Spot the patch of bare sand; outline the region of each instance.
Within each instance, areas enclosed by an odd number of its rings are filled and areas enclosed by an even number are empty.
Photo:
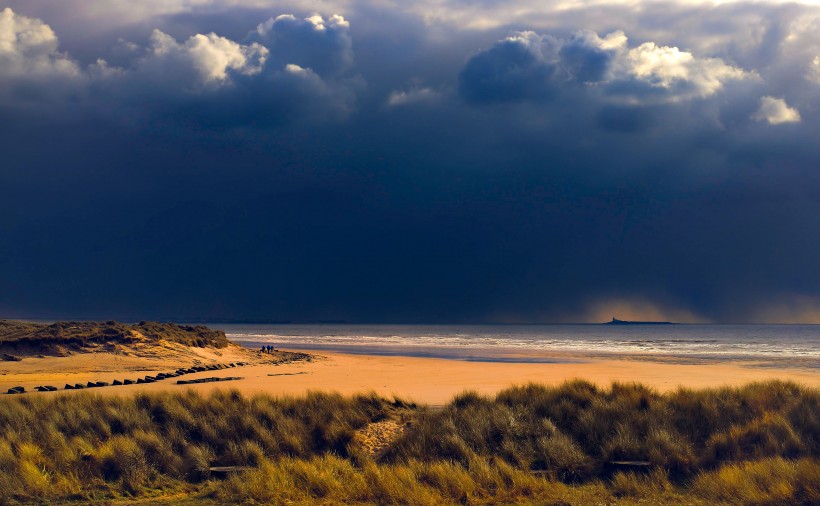
[[[154,345],[103,347],[89,349],[84,352],[73,352],[67,356],[27,357],[15,362],[0,362],[0,393],[16,386],[23,386],[28,392],[40,385],[51,385],[62,389],[65,384],[71,384],[103,381],[111,383],[115,380],[134,379],[163,372],[171,372],[181,368],[242,362],[250,364],[246,367],[282,364],[307,359],[308,355],[301,353],[280,352],[268,354],[234,345],[222,348],[202,347],[191,347],[177,343],[164,341]],[[186,380],[212,376],[219,377],[241,375],[242,368],[213,371],[205,371],[184,376]],[[176,380],[170,379],[156,385],[167,385]],[[101,392],[109,388],[101,388],[94,391]],[[128,391],[130,386],[121,386]]]
[[[402,435],[405,429],[405,425],[396,420],[388,419],[377,422],[371,423],[360,429],[354,434],[354,439],[370,457],[376,457],[389,447],[392,443]]]
[[[685,364],[613,359],[588,359],[581,363],[527,363],[471,362],[445,359],[315,352],[312,360],[277,364],[269,355],[237,347],[218,350],[193,349],[197,358],[190,356],[180,362],[179,356],[135,359],[131,357],[106,353],[37,359],[0,363],[0,392],[19,384],[29,390],[39,384],[50,384],[62,388],[63,384],[91,381],[108,381],[190,366],[193,360],[216,362],[249,361],[252,365],[225,370],[201,372],[184,378],[242,376],[241,380],[193,385],[177,385],[174,379],[148,384],[98,388],[94,392],[105,395],[132,395],[137,392],[192,389],[203,393],[217,389],[237,389],[245,394],[301,395],[309,391],[335,391],[346,395],[372,391],[389,398],[395,395],[404,399],[431,405],[442,405],[464,390],[475,390],[482,394],[493,394],[511,385],[535,382],[554,385],[578,377],[606,387],[613,381],[644,383],[663,392],[681,387],[702,388],[741,384],[774,379],[789,380],[820,389],[820,372],[795,368],[761,368],[742,363]],[[31,395],[55,395],[51,392]]]

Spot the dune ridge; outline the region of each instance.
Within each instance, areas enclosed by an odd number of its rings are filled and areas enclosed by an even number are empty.
[[[220,349],[231,345],[224,332],[203,326],[194,326],[142,321],[135,324],[130,324],[113,321],[100,322],[86,321],[60,321],[49,324],[4,320],[0,320],[0,351],[6,354],[27,356],[38,355],[64,356],[71,353],[90,352],[102,350],[139,353],[142,349],[152,346],[162,346],[166,344],[179,344],[190,347],[208,347]]]
[[[508,388],[491,397],[464,391],[438,410],[371,393],[353,396],[316,392],[298,396],[245,395],[235,390],[217,390],[205,396],[193,391],[143,393],[127,398],[94,394],[0,397],[0,502],[7,504],[39,502],[74,503],[141,500],[159,504],[591,504],[818,504],[819,496],[818,390],[778,380],[730,388],[658,392],[644,385],[616,383],[604,388],[578,379],[555,386],[531,384]]]

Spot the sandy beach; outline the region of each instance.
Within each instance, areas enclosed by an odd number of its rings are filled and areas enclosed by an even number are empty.
[[[320,350],[300,350],[313,354],[313,360],[281,364],[266,363],[268,357],[254,352],[258,359],[249,366],[216,371],[207,371],[184,376],[186,380],[207,377],[242,377],[238,380],[192,385],[176,385],[177,378],[149,384],[96,388],[95,393],[117,395],[130,395],[148,391],[193,389],[204,392],[216,389],[237,389],[245,394],[298,395],[308,391],[332,391],[349,394],[373,391],[385,396],[395,396],[425,404],[441,405],[463,390],[474,390],[484,394],[492,394],[511,385],[534,382],[552,385],[574,378],[582,378],[603,386],[615,381],[644,383],[664,392],[683,386],[700,388],[742,384],[772,379],[789,380],[811,387],[820,387],[820,374],[808,369],[760,367],[738,362],[691,364],[612,358],[584,358],[581,362],[533,363],[477,362],[435,358],[350,354]],[[94,353],[63,357],[27,358],[19,362],[0,363],[0,388],[4,392],[13,386],[24,386],[28,392],[38,385],[54,385],[62,389],[64,384],[132,378],[183,367],[178,358],[163,360],[160,356],[148,360],[105,353]],[[202,361],[229,362],[251,354],[242,349],[243,353],[226,353],[207,357]],[[30,395],[54,395],[35,392]]]

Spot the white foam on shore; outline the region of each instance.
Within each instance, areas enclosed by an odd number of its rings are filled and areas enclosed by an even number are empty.
[[[307,348],[313,346],[330,349],[394,348],[399,355],[401,350],[446,350],[449,355],[474,351],[514,353],[589,355],[640,355],[722,360],[742,359],[772,361],[794,361],[804,367],[820,367],[820,326],[758,325],[723,326],[719,325],[700,325],[621,327],[593,325],[517,326],[426,326],[372,325],[213,325],[224,329],[231,340],[290,347]]]

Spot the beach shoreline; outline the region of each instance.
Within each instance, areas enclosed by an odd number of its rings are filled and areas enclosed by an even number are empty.
[[[738,386],[752,382],[772,380],[786,380],[814,388],[820,387],[820,372],[808,369],[781,367],[757,367],[747,362],[676,363],[672,361],[644,360],[614,357],[606,358],[557,354],[552,361],[539,362],[454,360],[449,358],[355,353],[301,348],[297,351],[311,353],[312,360],[277,364],[265,363],[263,354],[259,354],[261,360],[248,366],[225,370],[199,372],[185,377],[191,379],[228,376],[242,378],[229,381],[179,386],[174,378],[154,383],[95,388],[94,392],[104,395],[133,395],[141,392],[194,390],[204,393],[217,389],[228,390],[235,389],[247,395],[266,394],[278,396],[298,396],[310,391],[337,392],[346,395],[374,392],[388,398],[394,396],[423,404],[442,405],[461,392],[471,390],[488,396],[510,386],[534,383],[556,385],[568,380],[582,379],[603,387],[615,382],[640,382],[663,393],[680,388],[710,388],[724,386]],[[63,385],[93,381],[111,382],[176,368],[176,363],[165,362],[160,358],[140,363],[127,362],[120,356],[103,353],[94,353],[63,357],[27,358],[19,362],[0,363],[0,388],[2,392],[15,386],[24,386],[29,393],[36,386],[46,384],[57,386],[63,392]],[[52,395],[56,392],[34,392],[29,395]]]

